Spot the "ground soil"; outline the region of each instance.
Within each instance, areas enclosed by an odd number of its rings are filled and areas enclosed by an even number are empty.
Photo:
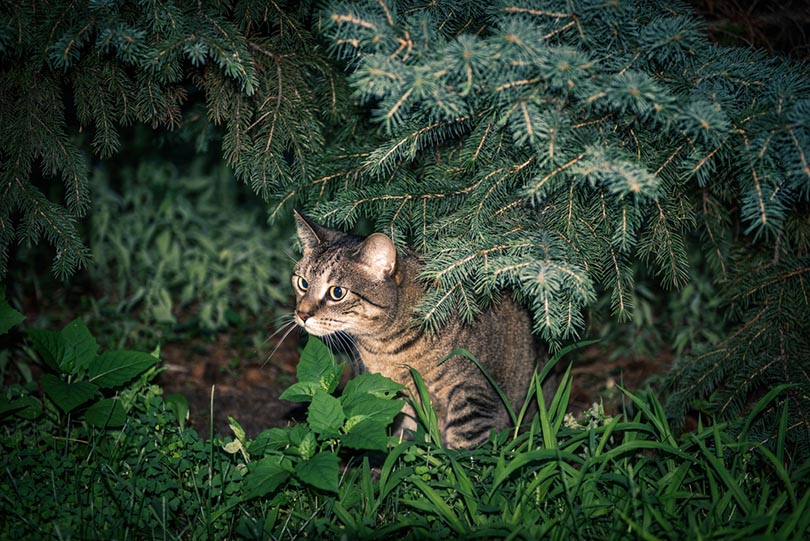
[[[235,346],[226,331],[210,338],[164,343],[160,353],[166,368],[156,381],[166,393],[182,393],[190,404],[190,423],[204,438],[210,434],[211,395],[213,390],[214,432],[224,437],[232,435],[229,425],[229,417],[236,419],[251,439],[267,428],[284,426],[304,418],[305,410],[301,405],[278,399],[282,391],[294,381],[300,343],[298,333],[294,331],[281,344],[271,341],[258,350],[246,351]],[[578,416],[595,403],[603,403],[607,414],[619,414],[624,406],[619,386],[632,390],[642,388],[651,376],[662,375],[669,369],[671,360],[667,354],[654,358],[623,358],[608,360],[598,348],[592,347],[578,355],[572,368],[573,384],[569,410]],[[347,364],[344,379],[352,376]]]

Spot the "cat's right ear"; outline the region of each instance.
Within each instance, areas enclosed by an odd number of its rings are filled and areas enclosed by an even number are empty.
[[[296,223],[297,233],[301,245],[304,252],[308,252],[325,240],[325,233],[324,228],[296,210],[294,210],[294,215]]]

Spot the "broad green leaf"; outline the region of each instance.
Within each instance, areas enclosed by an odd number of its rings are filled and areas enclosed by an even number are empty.
[[[38,417],[42,412],[42,403],[33,396],[22,396],[13,402],[15,405],[14,415],[23,419],[32,420]],[[18,408],[15,406],[21,406]]]
[[[184,429],[185,425],[189,418],[189,403],[185,396],[179,393],[170,393],[164,396],[164,401],[166,405],[174,414],[181,429]]]
[[[406,504],[411,505],[419,509],[421,504],[424,505],[437,515],[444,520],[458,533],[464,532],[465,528],[454,507],[450,507],[440,494],[425,482],[418,476],[414,476],[409,479],[422,493],[423,497],[418,500],[403,499],[402,502]]]
[[[105,351],[102,355],[95,358],[89,368],[90,381],[96,384],[101,388],[110,388],[122,385],[130,381],[157,363],[156,357],[146,353],[127,350]]]
[[[339,429],[343,426],[346,416],[341,405],[340,400],[318,389],[313,398],[308,410],[307,419],[311,429],[316,433],[326,437],[334,436],[338,434]]]
[[[79,406],[94,398],[98,391],[98,387],[92,383],[85,381],[81,381],[73,383],[67,383],[58,377],[51,374],[45,374],[40,379],[40,385],[47,396],[63,411],[67,413]]]
[[[13,411],[21,406],[15,404],[4,396],[0,395],[0,416],[7,412]]]
[[[0,418],[7,414],[12,413],[14,416],[30,420],[35,418],[41,413],[42,409],[40,402],[35,397],[25,395],[12,400],[0,395]]]
[[[0,335],[5,334],[10,329],[25,319],[22,314],[10,306],[4,297],[0,297]]]
[[[308,430],[305,435],[300,440],[300,442],[296,444],[300,456],[305,459],[310,459],[315,453],[317,449],[317,440],[315,434]]]
[[[247,449],[253,455],[259,456],[263,454],[268,450],[283,450],[291,445],[290,432],[290,428],[271,428],[263,431],[252,441],[248,443]]]
[[[300,446],[303,440],[313,435],[311,431],[306,423],[301,423],[296,425],[289,429],[288,435],[290,442],[293,446]]]
[[[60,331],[40,329],[30,329],[25,331],[31,340],[35,350],[39,353],[46,365],[54,371],[59,372],[66,372],[67,370],[63,368],[67,354],[67,346]]]
[[[105,398],[92,405],[86,410],[84,418],[88,424],[101,428],[113,428],[123,426],[126,421],[126,412],[119,399],[111,398]]]
[[[343,405],[343,409],[348,417],[359,416],[365,416],[373,418],[386,424],[390,424],[396,416],[401,410],[404,405],[404,401],[378,397],[370,394],[356,394],[348,395],[345,390],[342,397]]]
[[[64,327],[61,331],[33,329],[26,331],[35,348],[49,367],[56,371],[73,375],[81,375],[96,357],[98,346],[97,342],[81,319],[76,319]]]
[[[75,319],[61,330],[61,335],[66,346],[69,357],[68,363],[68,367],[71,373],[76,374],[81,374],[87,369],[97,355],[98,345],[95,339],[90,332],[83,320],[79,319]]]
[[[333,492],[338,492],[339,466],[339,459],[335,454],[328,452],[322,452],[315,455],[308,460],[298,463],[295,467],[295,473],[300,480],[316,488]]]
[[[229,425],[235,436],[237,440],[241,442],[245,442],[246,438],[246,434],[244,429],[238,421],[232,417],[228,415]]]
[[[317,382],[297,382],[286,389],[280,394],[280,399],[296,402],[311,402],[313,395],[321,388]]]
[[[393,398],[398,391],[406,389],[404,386],[378,373],[362,373],[351,379],[346,385],[343,392],[343,396],[359,393],[368,393],[380,398]]]
[[[298,382],[306,382],[317,383],[320,388],[328,393],[332,393],[336,388],[339,382],[344,367],[336,362],[333,354],[322,341],[313,336],[310,336],[300,358],[297,368]]]
[[[253,462],[248,465],[248,473],[245,477],[242,485],[243,491],[244,499],[251,499],[265,496],[273,492],[289,478],[291,473],[289,467],[282,463],[280,457],[269,457]]]
[[[387,431],[387,424],[376,419],[366,417],[355,423],[351,423],[352,426],[348,427],[348,432],[340,437],[341,442],[347,447],[360,450],[378,450],[383,451],[386,449],[388,440]]]

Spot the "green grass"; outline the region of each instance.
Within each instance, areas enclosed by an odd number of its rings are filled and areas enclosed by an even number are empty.
[[[774,389],[745,417],[730,423],[702,423],[690,433],[674,433],[655,395],[626,393],[626,414],[609,417],[595,409],[578,422],[566,414],[571,378],[567,373],[549,408],[542,406],[523,432],[504,431],[475,451],[447,451],[437,445],[430,400],[416,400],[416,409],[425,423],[412,441],[401,442],[379,432],[401,405],[394,395],[398,387],[377,376],[354,379],[340,396],[334,395],[338,366],[315,340],[304,350],[298,381],[286,392],[309,403],[307,421],[294,427],[270,429],[250,441],[234,420],[234,435],[204,440],[176,420],[183,404],[148,382],[149,370],[111,388],[100,388],[96,397],[65,412],[60,395],[43,394],[37,377],[4,388],[0,405],[0,539],[580,539],[679,539],[805,539],[810,533],[810,465],[785,443],[785,423],[778,421],[765,438],[750,429],[784,389]],[[61,346],[63,367],[77,354],[91,365],[98,361],[87,352],[88,335],[73,328],[57,333],[68,341]],[[88,412],[101,400],[119,401],[126,413],[123,422],[114,427],[88,421]],[[5,365],[33,361],[23,356],[30,342],[17,332],[21,341],[3,356]],[[82,373],[53,370],[46,366],[41,370],[67,384],[83,381]],[[7,304],[0,308],[0,332],[20,323]],[[70,348],[71,336],[80,336],[85,347]]]

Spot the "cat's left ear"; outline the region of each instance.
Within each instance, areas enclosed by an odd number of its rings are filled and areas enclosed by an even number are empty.
[[[374,233],[365,239],[363,243],[355,255],[361,263],[368,268],[372,275],[381,280],[385,279],[393,275],[396,267],[397,253],[396,248],[392,240],[382,233]]]
[[[306,252],[314,248],[326,239],[326,232],[324,228],[296,210],[294,210],[294,215],[296,223],[297,234],[303,249]]]

